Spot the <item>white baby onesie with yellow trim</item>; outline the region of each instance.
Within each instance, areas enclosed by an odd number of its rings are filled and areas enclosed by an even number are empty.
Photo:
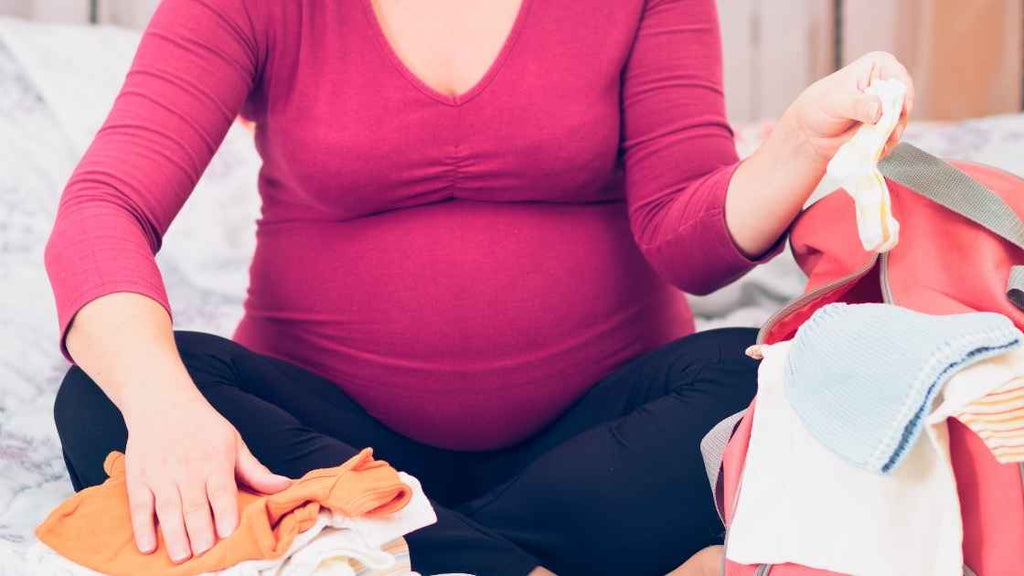
[[[905,83],[895,79],[876,80],[866,89],[865,93],[878,96],[882,104],[882,113],[878,122],[861,126],[850,141],[841,147],[828,165],[827,174],[846,190],[855,202],[859,237],[866,251],[882,253],[890,250],[897,244],[899,237],[899,224],[892,214],[891,201],[888,188],[884,178],[878,169],[878,163],[887,141],[899,122],[907,90]]]
[[[927,436],[909,448],[906,459],[889,476],[854,467],[812,436],[787,399],[785,370],[792,344],[791,340],[757,348],[763,358],[758,371],[758,393],[740,490],[727,537],[726,558],[741,565],[796,564],[836,573],[863,576],[963,576],[962,523],[955,477],[950,463],[946,419],[928,425]]]

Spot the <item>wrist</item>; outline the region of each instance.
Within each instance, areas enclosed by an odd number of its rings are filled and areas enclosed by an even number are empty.
[[[790,109],[779,121],[756,155],[764,173],[770,176],[776,191],[775,198],[786,197],[796,204],[802,206],[814,191],[825,175],[830,158],[823,154],[815,145],[814,139],[801,125]]]
[[[170,414],[178,413],[192,406],[200,406],[206,401],[186,372],[163,379],[137,383],[122,390],[117,403],[128,429],[134,424],[148,421]]]
[[[794,103],[782,116],[766,141],[765,146],[770,150],[774,150],[777,155],[788,160],[788,164],[793,165],[808,172],[824,174],[830,159],[815,143],[815,138],[808,132],[799,119],[799,114],[796,108],[800,103]]]

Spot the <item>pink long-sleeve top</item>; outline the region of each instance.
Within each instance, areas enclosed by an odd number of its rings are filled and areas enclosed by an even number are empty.
[[[692,331],[692,317],[678,289],[703,294],[731,282],[755,264],[736,248],[724,221],[724,196],[738,161],[723,105],[720,40],[714,0],[525,0],[500,54],[478,84],[456,98],[441,94],[416,77],[393,52],[367,0],[164,0],[152,19],[116,104],[64,190],[46,257],[63,335],[79,308],[114,291],[141,293],[170,308],[154,257],[165,231],[190,194],[237,113],[255,121],[262,206],[244,316],[233,338],[258,352],[291,361],[330,379],[387,426],[416,440],[451,449],[480,450],[512,445],[546,425],[619,364]]]

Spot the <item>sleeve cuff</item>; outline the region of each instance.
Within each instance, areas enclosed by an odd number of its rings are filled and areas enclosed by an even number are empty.
[[[771,260],[784,248],[787,235],[782,235],[771,248],[763,254],[753,258],[747,255],[738,247],[727,226],[725,215],[725,199],[732,177],[739,165],[737,162],[710,175],[696,185],[698,189],[690,190],[691,195],[703,196],[704,213],[677,232],[669,239],[648,252],[651,262],[665,278],[684,291],[699,295],[711,293],[735,281],[757,265]]]
[[[71,363],[76,364],[67,348],[67,338],[68,332],[77,313],[87,304],[101,297],[115,293],[133,293],[145,296],[159,303],[174,321],[165,289],[162,284],[156,285],[146,282],[127,281],[121,282],[102,283],[80,291],[68,300],[58,303],[58,317],[60,329],[60,337],[59,344],[62,355]]]

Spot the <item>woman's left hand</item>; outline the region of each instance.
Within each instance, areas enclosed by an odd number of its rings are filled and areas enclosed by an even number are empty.
[[[883,154],[887,154],[899,142],[913,108],[915,95],[913,82],[906,69],[893,55],[883,52],[871,52],[830,75],[819,80],[806,89],[785,113],[780,122],[790,123],[793,130],[801,136],[814,162],[824,165],[834,156],[839,147],[852,137],[858,127],[863,123],[875,123],[882,116],[881,100],[876,96],[867,94],[863,91],[876,79],[898,79],[907,85],[907,92],[899,123],[892,133]]]
[[[864,92],[875,79],[897,79],[906,84],[908,89],[899,121],[882,154],[887,154],[899,142],[914,104],[915,95],[913,83],[905,67],[891,54],[875,52],[866,55],[838,71],[814,83],[804,91],[782,116],[769,137],[753,155],[740,164],[729,185],[726,200],[726,222],[731,236],[742,252],[748,256],[761,255],[773,245],[791,224],[825,173],[827,165],[841,146],[849,140],[863,123],[875,123],[880,119],[882,103],[878,97]]]

